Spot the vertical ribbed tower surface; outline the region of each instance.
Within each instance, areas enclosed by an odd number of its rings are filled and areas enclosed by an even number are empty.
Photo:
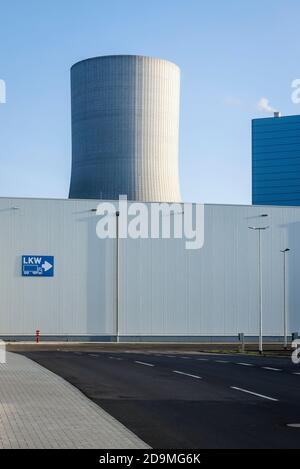
[[[118,199],[120,195],[127,195],[128,200],[177,202],[181,200],[179,184],[178,153],[179,127],[180,75],[179,67],[171,62],[151,57],[122,55],[91,58],[77,63],[71,68],[72,134],[72,171],[69,198]]]

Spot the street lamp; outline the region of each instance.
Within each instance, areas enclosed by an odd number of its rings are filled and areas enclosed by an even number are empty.
[[[284,349],[287,349],[288,344],[287,337],[287,317],[286,298],[286,253],[290,251],[290,250],[291,249],[287,248],[283,250],[280,251],[283,253],[283,289],[284,289],[283,293],[284,299],[283,297],[284,313],[283,317],[284,321]]]
[[[261,231],[265,230],[269,228],[269,226],[261,227],[257,227],[249,226],[248,229],[258,231],[258,258],[259,280],[259,353],[262,354],[263,352],[263,314],[262,293],[262,264],[261,243]]]
[[[120,245],[119,226],[119,222],[120,212],[118,209],[114,214],[116,217],[116,272],[115,284],[116,292],[116,299],[115,322],[115,326],[116,342],[120,341],[119,327],[120,319],[120,271]],[[90,211],[93,212],[97,212],[98,208],[91,208]]]
[[[119,227],[119,220],[120,212],[116,210],[115,216],[116,214],[116,342],[119,342],[120,337],[119,336],[119,313],[120,315],[119,308],[120,310],[119,303],[119,298],[120,282],[119,278],[120,262],[119,258],[120,256],[120,248]]]

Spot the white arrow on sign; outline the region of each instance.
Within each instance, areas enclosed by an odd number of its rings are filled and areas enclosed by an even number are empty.
[[[52,267],[52,265],[47,261],[46,260],[44,264],[42,264],[42,268],[43,268],[45,272],[51,269]]]

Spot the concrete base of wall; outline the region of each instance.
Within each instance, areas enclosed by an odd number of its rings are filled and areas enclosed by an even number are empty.
[[[223,344],[238,343],[239,341],[238,336],[119,336],[118,341],[116,336],[112,335],[102,336],[82,336],[40,335],[40,342],[104,342],[139,343],[202,343]],[[6,342],[35,342],[35,336],[31,335],[0,335],[0,339]],[[283,342],[283,336],[264,336],[263,340],[264,342],[275,343]],[[258,343],[258,336],[245,336],[245,343]],[[291,341],[293,339],[289,336],[287,340]]]

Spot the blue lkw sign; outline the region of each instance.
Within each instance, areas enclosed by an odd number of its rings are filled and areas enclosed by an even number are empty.
[[[46,256],[26,255],[22,255],[22,276],[45,277],[54,277],[54,256]]]

